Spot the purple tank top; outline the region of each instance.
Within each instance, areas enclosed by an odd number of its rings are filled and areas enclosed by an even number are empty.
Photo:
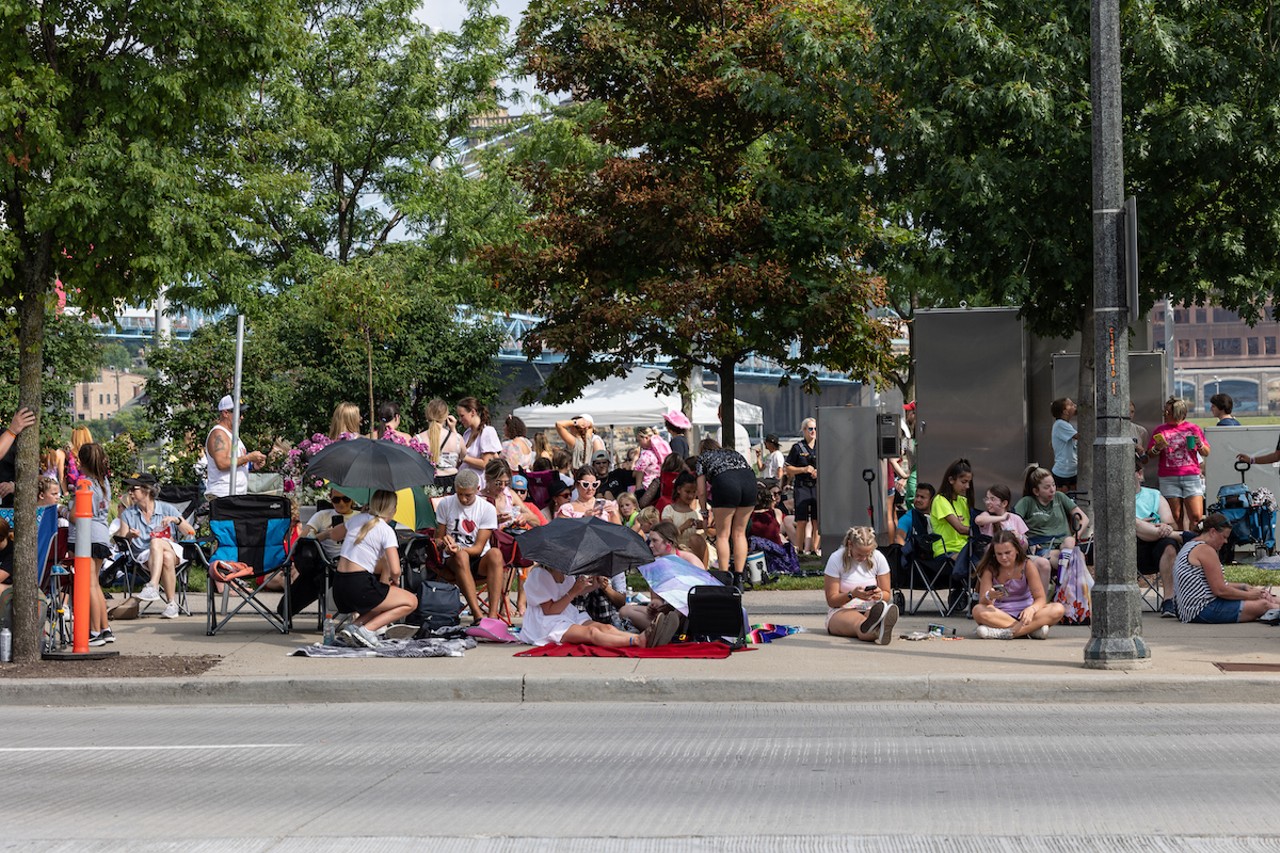
[[[1024,568],[1024,574],[1004,583],[1006,596],[995,601],[995,607],[1014,617],[1018,617],[1021,612],[1033,602],[1025,575],[1026,568]]]

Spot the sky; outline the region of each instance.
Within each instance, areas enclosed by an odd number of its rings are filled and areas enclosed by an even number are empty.
[[[465,17],[466,8],[462,0],[422,0],[416,18],[435,28],[450,31],[456,31]],[[495,7],[497,12],[510,20],[510,32],[514,32],[527,5],[527,0],[496,0]],[[516,88],[523,92],[526,100],[524,104],[511,106],[511,113],[516,114],[524,112],[530,108],[528,98],[535,92],[532,80],[526,78],[513,82],[504,84],[504,88]]]

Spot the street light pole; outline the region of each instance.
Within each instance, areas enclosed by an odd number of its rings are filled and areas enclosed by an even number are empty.
[[[1091,0],[1091,26],[1094,294],[1096,436],[1092,491],[1094,498],[1096,584],[1092,594],[1091,636],[1084,650],[1084,667],[1102,669],[1136,669],[1150,666],[1150,653],[1142,639],[1138,592],[1134,580],[1136,560],[1134,455],[1129,415],[1128,310],[1125,301],[1123,223],[1124,193],[1120,69],[1119,0]]]

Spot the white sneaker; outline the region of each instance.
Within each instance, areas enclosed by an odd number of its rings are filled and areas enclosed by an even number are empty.
[[[1011,640],[1013,637],[1012,629],[1006,628],[995,628],[984,625],[979,625],[976,632],[979,639],[994,639]]]
[[[1047,639],[1049,632],[1049,625],[1044,625],[1027,635],[1033,639],[1042,640]]]
[[[883,645],[887,645],[893,640],[893,629],[898,619],[899,611],[895,604],[889,603],[885,609],[883,617],[878,628],[877,644]]]
[[[137,595],[140,601],[159,601],[161,597],[156,586],[152,584],[145,584]]]
[[[179,617],[179,608],[176,601],[170,601],[161,614],[161,618],[172,619]]]

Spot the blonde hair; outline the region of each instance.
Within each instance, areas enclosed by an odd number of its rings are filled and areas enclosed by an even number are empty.
[[[70,448],[77,461],[80,449],[84,445],[94,443],[93,435],[87,427],[75,427],[72,431],[70,441]]]
[[[372,531],[378,524],[393,519],[397,508],[397,496],[395,492],[384,490],[378,490],[373,493],[368,507],[368,511],[372,517],[362,525],[357,534],[355,544],[359,545],[368,533]]]
[[[446,420],[449,411],[447,403],[439,398],[433,398],[426,404],[425,415],[429,423],[427,430],[427,443],[433,463],[438,464],[443,440],[442,427]]]
[[[647,524],[651,530],[660,522],[660,515],[655,507],[650,506],[639,510],[634,522],[637,527],[641,527]]]
[[[359,434],[361,417],[359,407],[353,403],[344,401],[337,404],[332,415],[328,437],[336,442],[343,433]]]
[[[638,501],[633,493],[629,492],[624,492],[618,496],[617,500],[620,510],[624,501],[635,507],[637,511],[639,507]]]
[[[1173,415],[1178,421],[1182,421],[1186,419],[1188,412],[1188,405],[1185,400],[1172,395],[1166,401],[1163,408],[1168,413]]]
[[[864,526],[855,526],[849,528],[843,539],[841,552],[843,569],[847,571],[853,568],[856,564],[850,552],[853,545],[864,547],[870,546],[874,548],[877,544],[876,535],[872,528]]]

